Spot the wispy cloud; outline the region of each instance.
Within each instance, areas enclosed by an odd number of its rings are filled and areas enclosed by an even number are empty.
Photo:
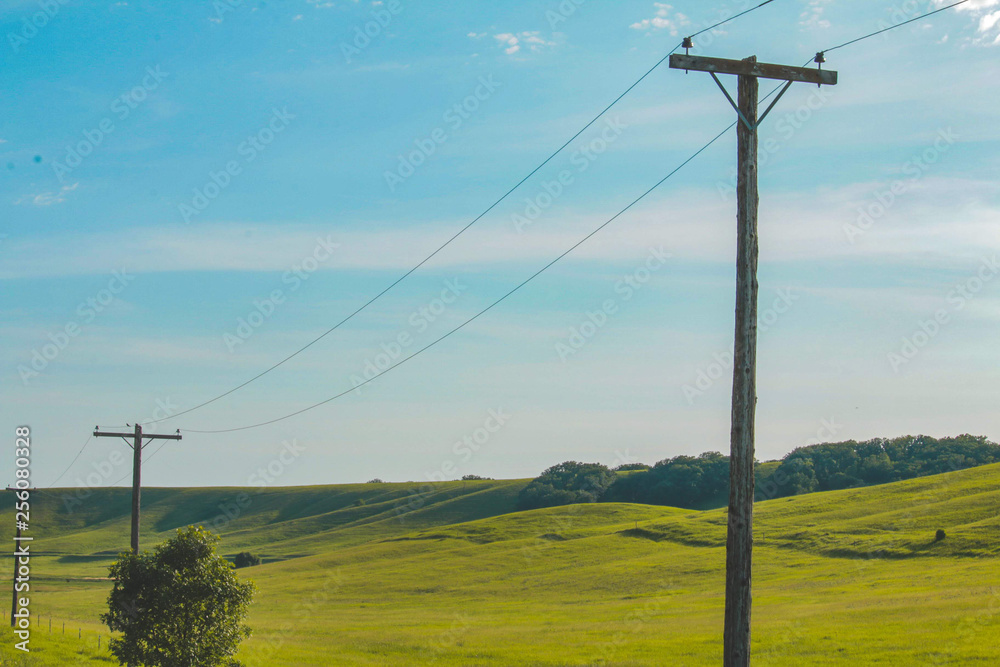
[[[339,245],[320,270],[408,270],[465,222],[453,220],[402,229],[339,229],[330,225],[309,225],[220,223],[193,228],[160,227],[108,233],[9,240],[11,254],[0,271],[0,279],[105,273],[126,261],[146,272],[223,271],[286,271],[314,249],[318,237]],[[858,221],[860,207],[869,207],[886,183],[858,183],[834,189],[774,195],[762,207],[762,254],[770,261],[838,261],[883,262],[922,267],[1000,253],[1000,234],[995,223],[1000,215],[1000,184],[984,181],[926,177],[907,192],[854,243],[849,242],[844,226]],[[732,203],[721,200],[715,190],[677,192],[635,208],[611,231],[578,248],[567,261],[619,261],[633,258],[658,245],[684,260],[728,263],[736,249],[731,227]],[[522,234],[507,224],[476,229],[434,258],[434,268],[462,271],[520,263],[534,265],[557,256],[608,217],[569,210]]]
[[[545,48],[554,46],[555,42],[543,38],[539,31],[525,31],[518,33],[500,33],[493,36],[504,50],[507,55],[512,55],[522,52],[522,47],[533,52],[537,52]],[[481,36],[471,32],[469,36],[475,38]]]
[[[830,4],[833,0],[810,0],[808,7],[804,10],[800,16],[800,25],[807,28],[828,28],[831,24],[824,16],[826,5]]]
[[[674,12],[672,5],[657,2],[653,3],[656,10],[654,16],[647,19],[643,19],[628,26],[633,29],[646,31],[667,30],[674,36],[679,35],[679,28],[690,24],[688,17],[680,12]]]
[[[66,200],[66,195],[70,192],[77,189],[79,183],[74,183],[70,185],[64,186],[55,192],[48,192],[26,195],[21,197],[14,201],[14,205],[29,204],[42,207],[62,203]]]
[[[972,40],[975,44],[988,45],[1000,45],[1000,0],[968,0],[970,1],[954,8],[958,11],[967,12],[978,18],[977,33],[977,38]],[[934,4],[940,7],[953,4],[953,0],[934,0]]]

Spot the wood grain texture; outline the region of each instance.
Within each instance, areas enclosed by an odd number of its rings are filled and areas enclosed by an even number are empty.
[[[790,81],[830,85],[836,85],[838,81],[837,71],[763,63],[757,63],[755,59],[735,60],[678,54],[672,54],[669,61],[670,68],[754,77]]]
[[[738,162],[737,223],[738,227],[735,341],[731,427],[730,492],[728,516],[724,657],[724,667],[748,667],[750,663],[751,577],[753,542],[754,452],[754,427],[756,400],[755,388],[758,285],[757,281],[758,239],[757,132],[740,123],[738,127]],[[752,126],[756,125],[758,98],[758,78],[743,74],[739,79],[738,105]],[[744,61],[751,71],[755,58]]]

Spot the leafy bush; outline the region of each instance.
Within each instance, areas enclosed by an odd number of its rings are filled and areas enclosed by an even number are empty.
[[[607,467],[598,463],[581,463],[574,461],[568,461],[549,468],[531,482],[519,493],[517,508],[523,510],[580,503],[597,502],[616,478],[616,474]]]
[[[490,480],[495,479],[490,477],[485,477],[473,474],[468,474],[461,477],[461,481],[473,481]]]
[[[235,557],[233,562],[235,567],[238,569],[260,565],[262,561],[259,557],[248,552],[240,552]]]
[[[935,541],[941,541],[945,539],[946,538],[946,534],[944,530],[939,528],[936,532],[935,537]]]
[[[197,526],[177,530],[177,536],[157,546],[153,552],[124,553],[108,568],[113,587],[108,599],[108,612],[100,617],[114,634],[109,643],[110,652],[122,664],[141,664],[150,667],[178,667],[192,665],[241,665],[233,657],[238,651],[240,642],[251,634],[244,622],[255,590],[254,584],[238,580],[231,564],[216,554],[215,545],[219,538]]]
[[[371,484],[381,484],[385,483],[382,479],[378,478],[373,478],[366,483]]]

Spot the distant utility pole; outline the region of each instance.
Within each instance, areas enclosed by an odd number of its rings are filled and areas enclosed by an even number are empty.
[[[141,425],[136,423],[133,434],[125,433],[100,432],[99,427],[95,427],[93,437],[121,437],[133,450],[133,474],[131,524],[131,546],[133,553],[138,554],[139,549],[141,477],[141,468],[142,450],[145,446],[142,442],[143,438],[148,438],[146,445],[153,440],[159,439],[172,440],[182,440],[179,430],[174,435],[143,434]],[[129,443],[129,437],[133,438],[133,442]]]
[[[793,82],[836,85],[837,72],[759,63],[754,56],[741,61],[676,54],[670,57],[670,68],[709,72],[738,114],[738,158],[737,211],[738,233],[736,315],[731,430],[730,487],[728,515],[724,658],[724,667],[749,667],[750,663],[754,477],[754,424],[756,400],[757,271],[758,253],[757,214],[758,210],[758,141],[757,128]],[[782,80],[788,82],[758,120],[758,78]],[[734,101],[715,73],[738,75],[738,104]],[[687,50],[693,46],[689,37],[683,45]],[[822,54],[817,54],[815,62],[823,64]]]

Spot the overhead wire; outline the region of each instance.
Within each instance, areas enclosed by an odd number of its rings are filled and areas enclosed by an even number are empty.
[[[952,4],[910,19],[841,44],[824,50],[818,53],[827,53],[856,43],[901,27],[920,20],[925,19],[931,16],[969,2],[969,0],[961,0]]]
[[[319,407],[347,395],[416,357],[470,324],[511,296],[617,219],[661,185],[707,149],[736,125],[735,121],[651,187],[614,215],[505,294],[477,313],[419,350],[359,383],[353,388],[284,416],[262,422],[234,428],[210,430],[180,429],[187,432],[212,434],[233,432],[256,428],[282,421]]]
[[[51,488],[65,476],[77,461],[80,457],[93,438],[92,432],[91,434],[75,456],[63,472],[50,484],[45,488]]]
[[[239,427],[223,429],[182,429],[190,433],[215,434],[242,431],[277,423],[304,413],[336,400],[371,382],[435,346],[497,306],[613,222],[647,196],[708,148],[737,124],[736,120],[668,174],[617,213],[554,259],[495,301],[471,317],[422,348],[353,387],[321,401],[280,417]],[[819,53],[826,53],[856,43],[873,36],[877,35],[963,4],[969,0],[962,0],[946,7],[925,14],[915,18],[831,48]],[[783,84],[777,86],[758,101],[763,102],[781,88]]]
[[[511,194],[544,167],[628,94],[682,46],[682,41],[652,66],[611,102],[543,161],[471,221],[461,228],[422,260],[341,320],[308,343],[256,375],[227,391],[217,395],[192,407],[156,421],[161,422],[176,418],[202,408],[230,395],[252,383],[296,357],[354,318],[423,266],[494,209]],[[773,0],[767,0],[732,16],[719,21],[693,34],[692,37],[702,34],[739,18],[770,4]],[[141,423],[145,425],[153,421]]]

